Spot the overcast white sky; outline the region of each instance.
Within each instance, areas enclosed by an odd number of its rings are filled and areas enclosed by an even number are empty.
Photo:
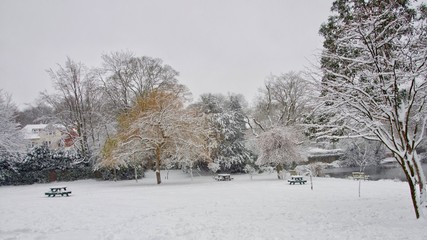
[[[331,0],[150,0],[0,0],[0,88],[12,94],[15,102],[22,108],[25,103],[33,103],[41,91],[46,90],[52,92],[50,79],[45,70],[64,63],[67,56],[90,67],[100,66],[102,54],[114,51],[127,50],[134,52],[136,56],[149,56],[163,59],[164,62],[180,72],[179,81],[188,86],[195,99],[202,93],[243,93],[250,103],[268,75],[302,70],[310,65],[309,61],[322,45],[322,39],[318,34],[319,26],[328,19]]]

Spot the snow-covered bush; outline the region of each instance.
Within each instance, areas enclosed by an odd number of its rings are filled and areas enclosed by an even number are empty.
[[[281,172],[285,167],[293,164],[302,161],[302,157],[298,148],[298,139],[293,129],[287,128],[278,127],[262,133],[255,138],[256,146],[258,154],[258,158],[255,163],[259,166],[271,166],[275,167],[278,175],[278,178],[281,179]]]
[[[273,173],[275,172],[275,168],[270,166],[261,166],[260,169],[261,172],[265,172],[269,174]]]
[[[252,165],[248,164],[247,164],[244,169],[245,173],[251,174],[252,175],[257,173],[258,172]]]
[[[53,151],[45,146],[34,147],[29,153],[21,157],[23,159],[19,161],[19,156],[11,156],[10,154],[6,154],[0,157],[0,185],[11,185],[41,183],[52,181],[67,181],[90,178],[94,177],[94,173],[91,164],[83,159],[77,152],[71,151]]]
[[[323,174],[323,170],[325,166],[324,164],[318,163],[311,163],[313,164],[309,164],[308,167],[312,174],[312,176],[317,177],[322,176]]]
[[[214,173],[218,172],[219,169],[220,171],[220,164],[213,162],[212,162],[208,164],[208,168]]]
[[[252,176],[258,173],[258,170],[254,168],[255,167],[250,164],[247,164],[244,168],[245,173],[249,174],[252,181]]]
[[[298,174],[303,175],[310,175],[310,174],[314,177],[318,177],[323,176],[323,170],[330,164],[319,162],[314,162],[316,163],[312,163],[305,165],[300,165],[295,168],[295,170]]]
[[[8,153],[4,153],[0,155],[0,185],[10,185],[14,183],[15,179],[18,175],[17,166],[17,156],[14,156]]]

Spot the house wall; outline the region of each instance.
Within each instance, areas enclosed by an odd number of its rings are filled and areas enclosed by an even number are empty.
[[[41,144],[47,144],[50,149],[57,149],[62,146],[62,133],[58,129],[55,129],[51,130],[46,130],[41,132],[39,141],[40,139]]]
[[[309,163],[318,162],[331,163],[339,159],[341,155],[329,155],[321,156],[323,155],[319,155],[317,156],[308,156],[308,161]]]
[[[44,128],[34,128],[30,130],[31,132],[30,136],[25,139],[27,143],[27,147],[30,148],[37,146],[42,146],[40,145],[46,144],[49,148],[54,150],[59,148],[63,146],[62,139],[62,133],[58,128],[50,127],[46,127]]]

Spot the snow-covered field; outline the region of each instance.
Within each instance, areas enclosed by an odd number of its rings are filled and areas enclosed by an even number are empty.
[[[415,220],[409,197],[409,191],[406,183],[389,181],[370,181],[362,182],[362,198],[358,197],[358,182],[344,179],[314,178],[314,191],[310,190],[310,185],[289,185],[284,181],[279,181],[274,174],[257,176],[251,181],[247,175],[233,176],[234,180],[230,182],[218,182],[213,180],[211,176],[195,177],[193,181],[184,173],[177,171],[171,173],[169,179],[163,179],[162,185],[156,185],[153,173],[137,183],[133,181],[107,182],[90,180],[60,183],[0,187],[0,239],[270,239],[340,239],[398,239],[423,240],[427,239],[427,220]],[[66,185],[72,192],[72,196],[50,198],[43,196],[49,186]]]

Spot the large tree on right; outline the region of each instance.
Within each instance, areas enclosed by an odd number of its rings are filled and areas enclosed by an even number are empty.
[[[333,15],[321,26],[320,33],[324,38],[324,49],[321,56],[322,82],[322,96],[324,100],[325,111],[329,111],[330,121],[324,128],[324,133],[341,132],[347,137],[363,137],[368,139],[381,141],[392,153],[406,175],[416,216],[418,219],[427,206],[426,178],[421,167],[420,159],[417,153],[417,148],[423,139],[427,116],[426,106],[427,94],[427,9],[425,5],[416,6],[412,1],[399,0],[336,0],[331,9]]]

